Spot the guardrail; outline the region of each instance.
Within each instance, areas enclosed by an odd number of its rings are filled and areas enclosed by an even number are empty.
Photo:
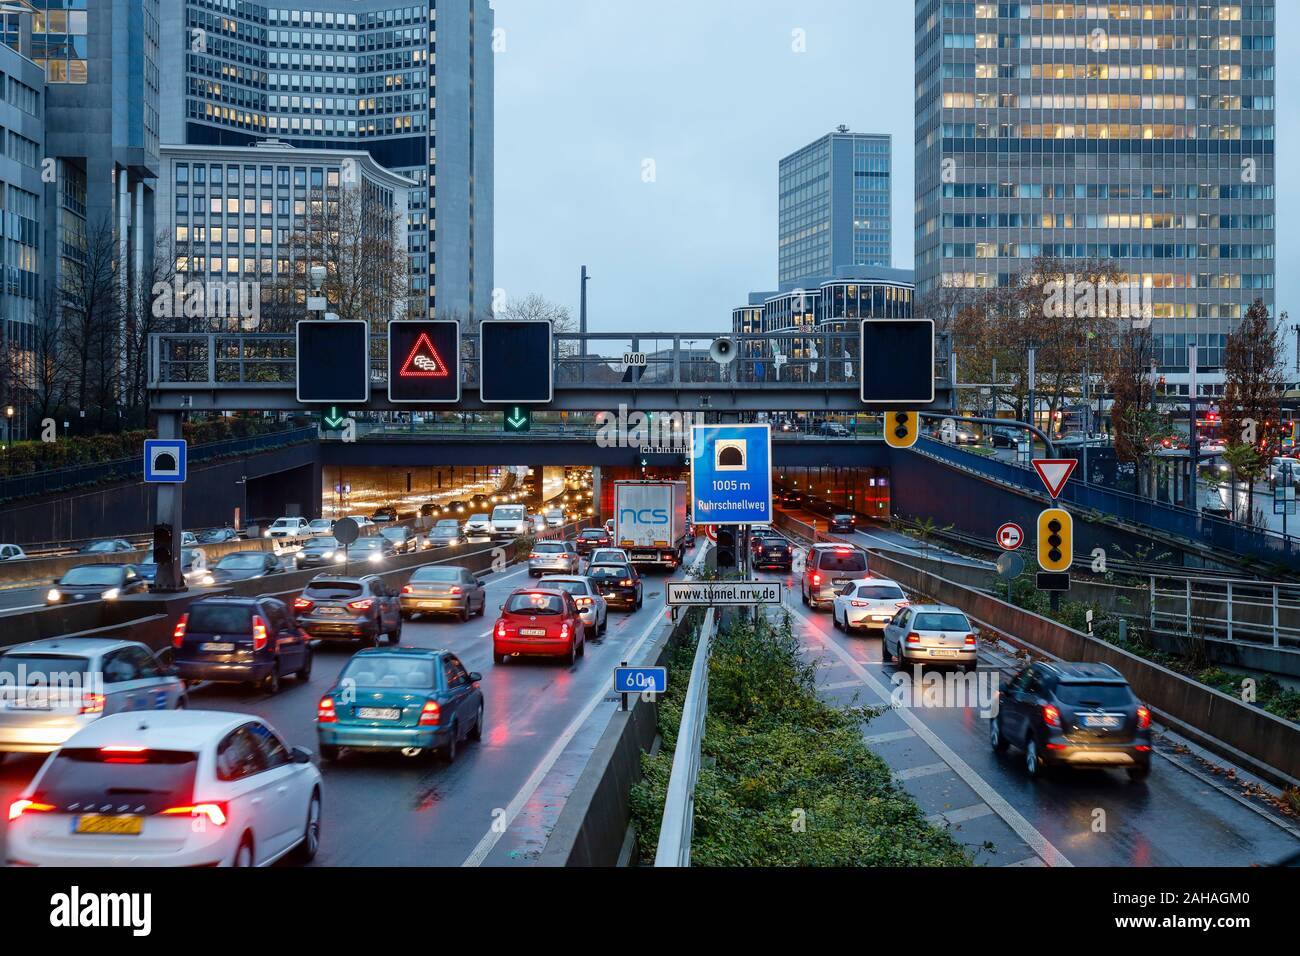
[[[694,793],[699,774],[702,740],[707,716],[708,694],[708,668],[717,622],[717,609],[709,608],[701,625],[676,744],[660,830],[655,862],[655,867],[688,867],[690,863],[694,808]]]

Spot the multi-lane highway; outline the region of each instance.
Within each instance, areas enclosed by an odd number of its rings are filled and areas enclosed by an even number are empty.
[[[664,601],[664,575],[645,576],[644,608],[632,614],[610,611],[608,632],[572,668],[549,660],[513,660],[497,667],[492,661],[490,632],[497,609],[512,589],[531,583],[523,565],[486,575],[488,612],[467,622],[421,618],[404,622],[401,644],[453,650],[469,670],[481,672],[486,711],[483,740],[463,745],[453,765],[438,757],[346,752],[340,761],[324,765],[323,834],[317,865],[525,865],[538,855],[575,779],[618,702],[611,691],[613,666],[635,660],[668,621]],[[189,691],[189,707],[246,713],[266,718],[292,745],[317,750],[315,720],[317,704],[356,648],[349,645],[318,644],[310,681],[286,680],[275,697],[230,685],[197,685]],[[11,755],[0,766],[0,805],[8,805],[39,767],[42,758]]]

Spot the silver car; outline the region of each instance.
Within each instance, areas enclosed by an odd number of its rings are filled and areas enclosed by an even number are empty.
[[[406,585],[401,588],[400,603],[402,616],[407,619],[415,615],[453,614],[465,621],[473,614],[484,615],[486,604],[486,591],[481,581],[468,569],[452,565],[425,565],[414,570]]]
[[[909,662],[952,663],[974,668],[977,663],[978,639],[974,628],[964,612],[953,606],[934,604],[922,604],[901,608],[885,628],[882,643],[884,658],[895,657],[902,666]]]
[[[897,582],[881,578],[868,578],[855,581],[841,587],[833,601],[832,610],[834,627],[848,631],[859,629],[883,630],[901,608],[909,604],[906,594]]]
[[[52,638],[15,646],[0,656],[0,757],[5,753],[49,753],[58,749],[76,732],[103,716],[116,713],[173,709],[184,705],[184,684],[141,643],[109,638]]]
[[[534,543],[528,558],[529,575],[535,577],[547,572],[555,572],[572,575],[578,573],[580,560],[576,542],[570,541],[539,541]]]
[[[464,542],[459,521],[453,518],[439,520],[429,531],[427,537],[432,547],[457,546]]]
[[[587,640],[599,639],[606,631],[608,622],[608,606],[606,601],[588,577],[579,575],[555,575],[547,574],[541,579],[540,586],[565,590],[572,595],[578,608],[585,627]]]

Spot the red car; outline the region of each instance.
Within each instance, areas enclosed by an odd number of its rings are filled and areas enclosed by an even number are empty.
[[[495,664],[504,664],[510,656],[560,656],[571,665],[585,653],[584,625],[573,597],[567,591],[547,588],[526,588],[514,590],[501,607],[501,614],[493,630],[493,659]]]

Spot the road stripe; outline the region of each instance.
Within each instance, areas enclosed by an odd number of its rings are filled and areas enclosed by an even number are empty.
[[[940,762],[894,771],[893,776],[896,781],[900,782],[950,771],[947,764]]]
[[[942,811],[928,815],[926,819],[928,823],[935,826],[954,825],[993,814],[993,809],[985,803],[981,803],[958,809]]]
[[[938,757],[950,766],[1000,818],[1004,820],[1030,848],[1050,866],[1074,866],[1071,862],[1024,817],[935,733],[906,708],[896,708],[895,712],[928,744]],[[861,682],[875,692],[882,701],[890,702],[890,690],[870,673],[836,642],[827,640],[828,649],[845,661]],[[792,604],[785,604],[788,609],[814,627],[815,623]]]
[[[1013,863],[1003,864],[1004,867],[1041,867],[1046,865],[1042,860],[1037,857],[1031,857]]]
[[[568,725],[543,758],[505,809],[504,814],[490,826],[475,848],[461,865],[467,867],[480,866],[524,807],[569,743],[597,707],[606,700],[610,692],[609,685],[603,685]],[[630,648],[625,652],[627,660],[635,662],[643,645],[657,629],[665,623],[665,608],[659,608]]]
[[[895,741],[910,738],[916,736],[916,732],[910,728],[898,731],[881,733],[872,735],[864,735],[863,740],[870,744],[875,744]]]

